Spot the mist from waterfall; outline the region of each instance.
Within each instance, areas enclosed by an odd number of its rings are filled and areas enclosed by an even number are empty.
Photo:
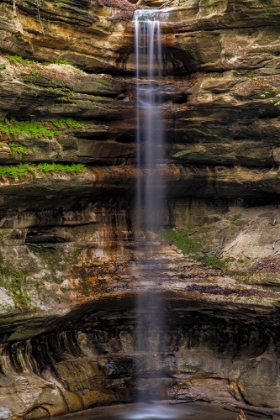
[[[137,349],[140,361],[137,370],[142,372],[137,379],[137,401],[143,401],[157,398],[156,392],[149,384],[151,377],[155,381],[162,365],[161,355],[163,347],[164,327],[164,321],[162,300],[156,292],[158,280],[157,273],[159,265],[157,257],[159,247],[158,234],[163,222],[164,202],[164,158],[165,150],[161,81],[162,69],[161,23],[157,18],[158,11],[150,10],[139,10],[135,12],[134,22],[135,34],[136,80],[137,144],[137,168],[138,172],[137,181],[136,216],[136,235],[138,258],[137,278],[142,290],[138,295],[137,326]]]

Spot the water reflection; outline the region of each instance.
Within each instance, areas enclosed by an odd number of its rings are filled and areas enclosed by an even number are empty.
[[[211,403],[201,403],[167,404],[146,404],[130,404],[106,407],[98,407],[79,413],[71,414],[55,418],[59,420],[113,420],[192,420],[236,420],[239,413],[239,410],[233,407],[220,405],[216,405]],[[270,418],[260,414],[246,413],[246,419],[249,420]]]
[[[178,419],[183,418],[186,414],[184,414],[178,410],[178,407],[174,407],[167,405],[153,404],[155,405],[145,404],[137,404],[136,410],[127,414],[124,418],[127,420],[147,420],[174,419],[174,418]],[[190,415],[194,413],[193,409],[188,411],[187,415]]]

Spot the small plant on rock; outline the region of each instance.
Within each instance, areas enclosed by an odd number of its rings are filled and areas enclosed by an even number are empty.
[[[280,106],[280,93],[279,93],[277,88],[276,87],[272,87],[270,90],[266,91],[259,96],[263,99],[269,99],[269,101],[274,107]]]
[[[21,144],[16,143],[12,142],[14,143],[9,143],[9,144],[11,151],[10,153],[12,154],[16,154],[27,155],[28,153],[28,152],[25,146],[19,145]]]
[[[0,122],[0,132],[11,136],[24,135],[30,136],[36,139],[44,137],[51,138],[57,136],[60,132],[56,130],[51,130],[45,127],[42,123],[36,122],[22,121],[18,121],[14,119],[9,120],[11,121]]]
[[[16,63],[21,64],[27,66],[25,65],[30,65],[35,63],[35,61],[33,60],[26,59],[20,56],[16,55],[13,56],[9,56],[8,58],[11,63],[18,64]]]
[[[60,64],[68,65],[70,64],[67,60],[63,59],[55,59],[55,64],[62,65]]]
[[[76,174],[81,173],[85,171],[85,168],[83,164],[75,164],[69,165],[53,163],[40,163],[37,168],[43,174],[51,172],[55,173],[62,172],[73,174]]]
[[[27,292],[26,287],[26,279],[23,272],[19,272],[14,275],[15,276],[10,285],[10,289],[13,295],[13,298],[15,306],[16,307],[22,310],[25,309],[30,308],[30,302],[31,298]]]
[[[34,167],[28,163],[24,163],[17,166],[6,166],[0,167],[0,177],[5,177],[15,179],[13,178],[18,178],[30,176],[35,176],[36,172]]]

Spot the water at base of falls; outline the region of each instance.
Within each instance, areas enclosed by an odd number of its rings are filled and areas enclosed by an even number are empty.
[[[183,418],[181,413],[177,408],[162,404],[155,404],[157,405],[149,404],[139,404],[134,407],[135,411],[129,413],[124,415],[125,420],[161,420],[178,419]],[[190,409],[188,415],[195,412]]]
[[[107,407],[98,407],[79,413],[71,414],[60,417],[56,417],[57,420],[63,419],[66,420],[122,420],[217,420],[236,420],[240,410],[237,408],[208,403],[202,403],[196,402],[194,403],[184,403],[177,405],[162,404],[154,406],[146,404],[130,404]],[[255,416],[251,411],[250,414],[246,414],[248,420],[267,418],[268,417],[257,412]]]

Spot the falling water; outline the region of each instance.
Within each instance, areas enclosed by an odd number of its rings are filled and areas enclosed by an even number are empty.
[[[138,176],[137,185],[137,227],[146,231],[157,231],[160,226],[162,219],[161,215],[163,208],[162,171],[164,148],[164,137],[163,132],[161,88],[158,84],[161,78],[162,66],[161,26],[159,20],[154,20],[155,11],[137,11],[135,14],[135,35],[136,69],[137,85],[136,89],[137,105],[137,157],[138,173],[144,172],[144,177]]]
[[[139,375],[136,388],[138,401],[158,398],[156,387],[151,387],[150,383],[160,376],[161,357],[164,326],[162,301],[156,291],[158,281],[160,276],[156,276],[159,266],[157,255],[159,248],[157,234],[162,224],[164,207],[164,184],[163,179],[164,165],[163,161],[164,155],[164,135],[162,97],[161,88],[162,64],[161,24],[157,17],[158,12],[154,11],[141,10],[136,12],[134,21],[135,35],[136,74],[137,81],[136,85],[137,111],[137,167],[138,171],[137,182],[136,218],[137,230],[138,269],[137,274],[138,282],[144,289],[139,293],[138,304],[137,347],[140,362],[138,367]]]

